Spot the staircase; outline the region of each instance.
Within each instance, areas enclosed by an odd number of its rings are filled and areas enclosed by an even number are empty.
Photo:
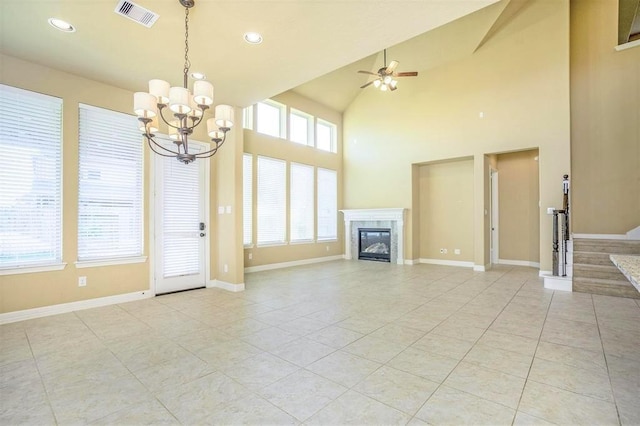
[[[590,239],[575,238],[573,242],[573,291],[580,292],[640,299],[640,294],[627,279],[609,259],[610,254],[640,255],[640,240]]]

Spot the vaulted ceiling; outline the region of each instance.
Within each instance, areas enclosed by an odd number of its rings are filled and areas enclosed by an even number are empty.
[[[523,6],[527,0],[332,0],[196,0],[196,6],[189,11],[191,71],[202,71],[215,86],[216,102],[244,106],[292,89],[342,112],[360,91],[359,87],[367,81],[367,75],[355,73],[359,69],[375,71],[382,66],[381,50],[388,48],[388,58],[400,61],[400,70],[421,71],[471,53]],[[135,0],[137,4],[158,13],[160,17],[150,29],[114,13],[118,0],[1,0],[0,49],[2,53],[133,91],[146,91],[148,79],[159,78],[181,86],[184,51],[184,9],[177,0]],[[63,19],[73,24],[78,31],[64,34],[52,28],[46,21],[52,17]],[[264,37],[263,44],[251,45],[244,42],[243,34],[248,31],[259,31]]]

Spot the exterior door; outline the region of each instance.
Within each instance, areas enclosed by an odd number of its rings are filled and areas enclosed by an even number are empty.
[[[206,283],[206,265],[208,242],[208,225],[207,220],[209,159],[199,159],[189,164],[185,164],[172,157],[164,157],[153,154],[155,158],[155,255],[156,262],[155,271],[155,293],[159,294],[204,287]],[[204,151],[208,148],[205,144],[189,141],[190,152]],[[167,145],[173,145],[171,141],[165,140]]]

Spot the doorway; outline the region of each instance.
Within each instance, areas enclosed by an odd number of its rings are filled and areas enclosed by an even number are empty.
[[[209,159],[200,159],[186,165],[172,157],[164,157],[154,154],[154,207],[155,265],[154,269],[155,285],[155,294],[161,294],[205,287],[208,269],[207,265],[209,241],[208,234],[209,176]],[[206,144],[189,140],[189,151],[196,153],[209,149]],[[173,144],[170,140],[157,138],[164,144]]]
[[[498,171],[492,168],[490,170],[490,183],[491,187],[490,196],[490,254],[491,264],[495,265],[499,263],[499,208]]]

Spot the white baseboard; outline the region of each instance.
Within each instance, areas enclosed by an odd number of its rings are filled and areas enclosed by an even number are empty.
[[[419,260],[413,259],[405,259],[404,262],[405,265],[415,265],[419,263]]]
[[[473,268],[475,263],[468,261],[456,261],[440,259],[430,259],[420,258],[419,263],[451,266],[468,267]]]
[[[476,272],[485,272],[491,269],[492,265],[490,264],[482,265],[478,265],[474,264],[473,266],[473,270]]]
[[[134,301],[154,297],[154,293],[149,290],[91,299],[80,301],[54,305],[0,314],[0,324],[4,324],[54,315],[93,308]]]
[[[542,278],[544,278],[544,288],[548,289],[572,292],[572,277],[562,277],[547,275]]]
[[[246,267],[244,270],[245,273],[257,272],[270,270],[304,265],[325,262],[337,260],[341,260],[345,257],[342,255],[337,255],[333,256],[329,256],[317,258],[304,259],[302,260],[270,264],[250,267]]]
[[[635,228],[626,233],[628,239],[636,240],[640,240],[640,226],[639,226]]]
[[[219,280],[212,280],[207,283],[207,288],[220,288],[228,291],[235,292],[240,292],[245,290],[245,284],[243,283],[234,284]]]
[[[550,276],[552,275],[552,271],[546,271],[540,270],[539,273],[539,277]]]
[[[582,234],[574,233],[573,235],[572,233],[572,238],[577,239],[575,238],[588,239],[607,239],[614,240],[618,239],[623,240],[629,239],[628,238],[627,234]]]
[[[540,267],[540,263],[539,262],[535,262],[520,260],[519,260],[498,259],[498,264],[504,265],[521,266],[534,267],[538,268]]]

